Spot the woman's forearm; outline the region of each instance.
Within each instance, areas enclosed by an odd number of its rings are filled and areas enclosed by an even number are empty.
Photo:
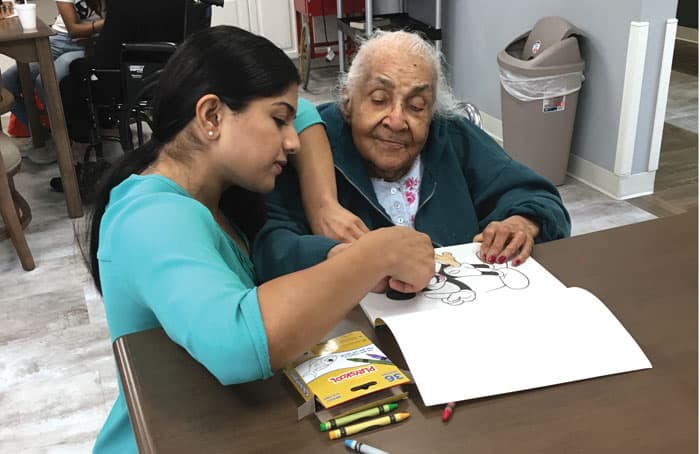
[[[306,213],[312,213],[319,208],[331,203],[337,202],[337,193],[333,161],[329,143],[326,134],[324,126],[320,124],[315,124],[305,129],[299,136],[301,145],[299,153],[294,157],[293,162],[299,176],[303,206]]]

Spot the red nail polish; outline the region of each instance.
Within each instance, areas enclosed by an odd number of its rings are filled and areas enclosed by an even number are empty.
[[[498,264],[502,264],[506,261],[506,257],[504,256],[499,256],[498,260]]]
[[[493,264],[495,262],[496,258],[495,256],[489,256],[488,261],[489,263]]]
[[[522,262],[518,259],[517,259],[513,261],[513,265],[515,266],[519,266]]]

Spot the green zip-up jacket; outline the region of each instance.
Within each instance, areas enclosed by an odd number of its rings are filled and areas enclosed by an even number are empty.
[[[490,136],[463,118],[433,118],[426,143],[420,154],[423,166],[423,174],[419,192],[419,204],[413,228],[429,235],[435,247],[468,243],[491,222],[503,220],[513,215],[522,215],[538,223],[540,230],[536,243],[567,237],[570,233],[570,218],[555,187],[547,180],[508,156]],[[258,278],[261,282],[314,265],[325,259],[329,250],[339,242],[312,234],[303,209],[298,178],[294,169],[288,168],[277,179],[275,190],[267,196],[269,218],[254,241],[253,256]],[[345,122],[336,102],[319,106],[319,112],[325,123],[334,158],[339,203],[360,218],[370,230],[393,225],[391,219],[378,201],[366,169],[366,165],[353,143],[350,126]]]

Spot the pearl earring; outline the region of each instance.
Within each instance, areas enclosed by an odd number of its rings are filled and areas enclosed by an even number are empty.
[[[209,132],[208,130],[208,136],[211,137],[214,135],[214,132],[210,130]]]

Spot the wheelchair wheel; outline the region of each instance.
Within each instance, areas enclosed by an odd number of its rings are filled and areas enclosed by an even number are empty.
[[[309,83],[311,64],[311,37],[309,31],[308,16],[301,16],[302,23],[300,36],[299,49],[299,61],[298,68],[303,88],[306,89]]]

